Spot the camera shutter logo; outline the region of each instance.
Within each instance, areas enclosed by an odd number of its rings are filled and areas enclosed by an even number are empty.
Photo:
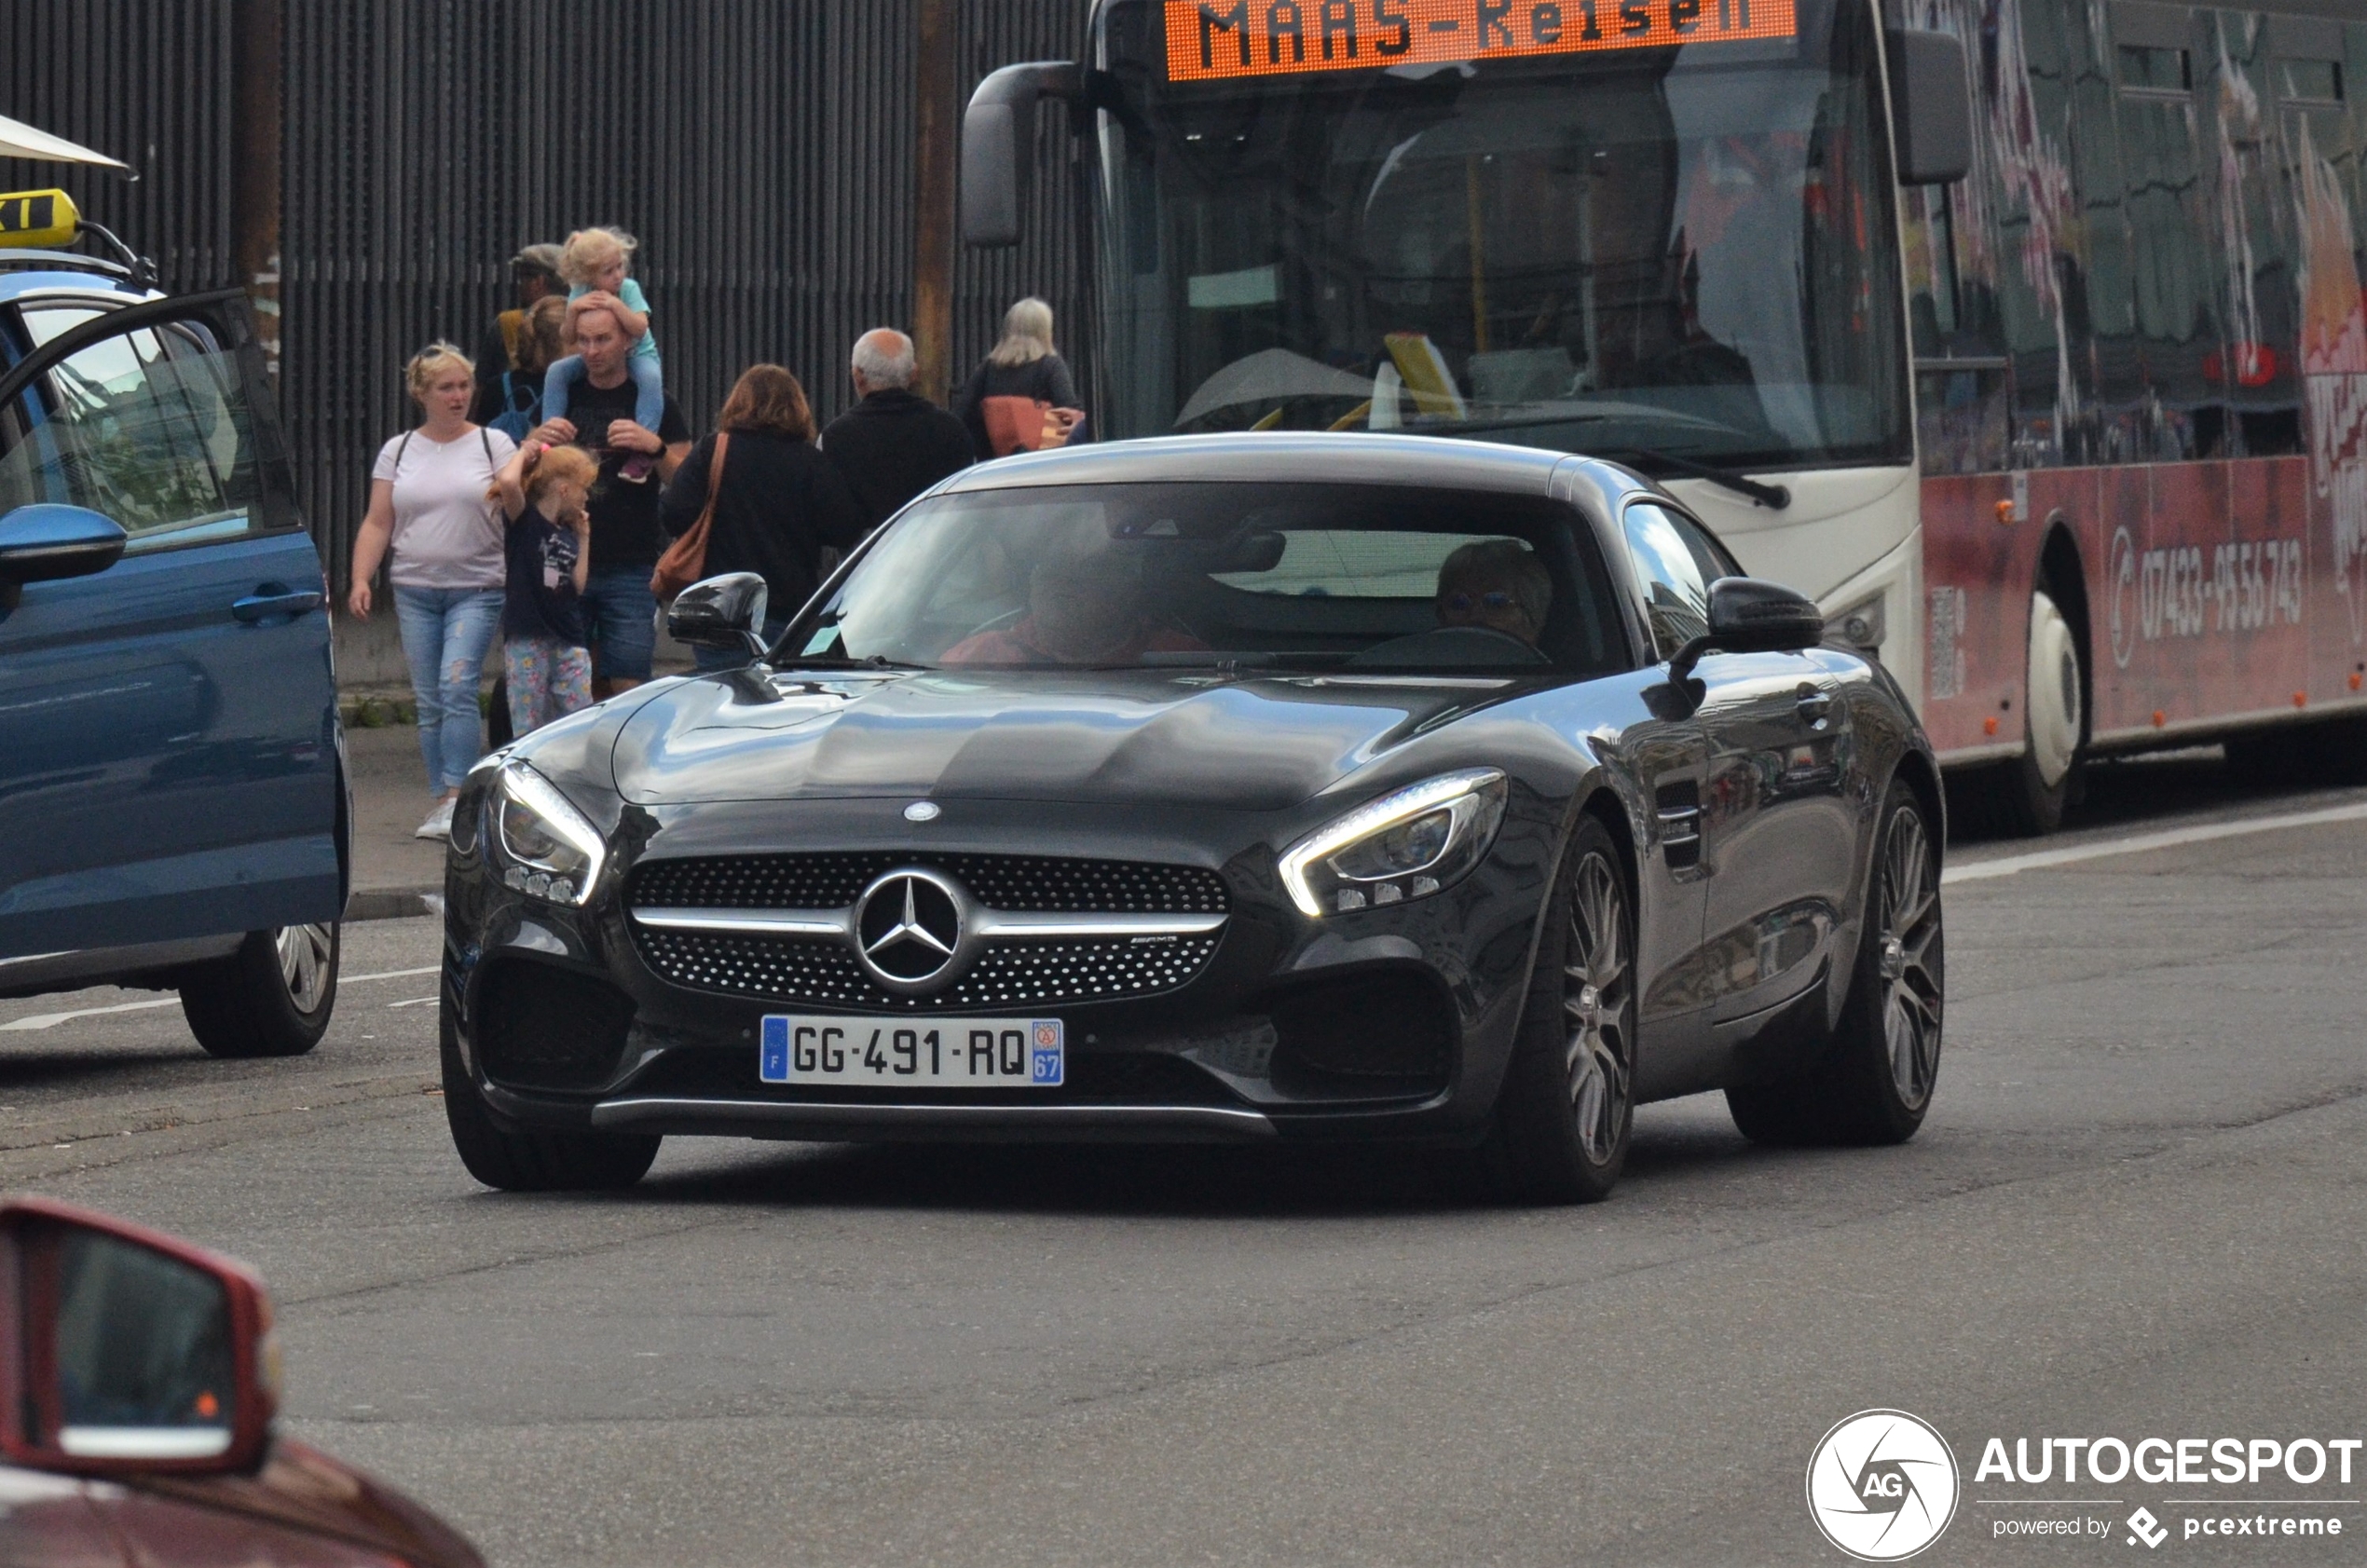
[[[1953,1517],[1960,1496],[1959,1474],[1950,1450],[1937,1430],[1910,1413],[1891,1410],[1870,1410],[1851,1416],[1832,1426],[1815,1447],[1807,1471],[1806,1493],[1812,1517],[1826,1539],[1847,1555],[1864,1561],[1887,1562],[1911,1558],[1939,1537]]]

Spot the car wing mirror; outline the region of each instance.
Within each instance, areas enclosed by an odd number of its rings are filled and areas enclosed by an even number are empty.
[[[760,656],[768,648],[761,634],[768,607],[769,591],[764,579],[757,573],[730,573],[703,579],[681,591],[667,611],[667,631],[676,640],[695,647],[721,648]]]
[[[1708,593],[1707,632],[1687,643],[1671,661],[1671,681],[1681,685],[1705,652],[1798,652],[1820,646],[1826,634],[1822,616],[1813,601],[1782,585],[1753,578],[1727,577],[1711,583]]]
[[[87,508],[53,503],[38,503],[19,507],[0,517],[0,609],[12,608],[19,592],[24,583],[86,576],[105,570],[122,556],[128,543],[127,532],[111,519]]]
[[[242,1264],[155,1232],[56,1202],[26,1198],[0,1205],[0,1460],[27,1468],[87,1477],[225,1474],[253,1472],[267,1454],[278,1402],[278,1358],[267,1296],[258,1277]]]

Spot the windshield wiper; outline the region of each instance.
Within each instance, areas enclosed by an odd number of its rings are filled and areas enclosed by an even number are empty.
[[[893,660],[877,654],[857,659],[836,656],[800,656],[767,661],[775,670],[787,671],[805,668],[924,671],[937,668],[928,664]]]
[[[1662,465],[1682,475],[1703,479],[1752,499],[1755,503],[1778,511],[1787,508],[1792,497],[1788,487],[1758,482],[1728,469],[1649,448],[1625,444],[1594,455],[1632,457],[1649,464]]]

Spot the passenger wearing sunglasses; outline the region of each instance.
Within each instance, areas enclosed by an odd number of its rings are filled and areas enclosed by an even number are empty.
[[[1526,546],[1509,538],[1477,541],[1458,548],[1441,566],[1435,608],[1440,627],[1481,627],[1509,635],[1534,648],[1543,631],[1552,602],[1552,582],[1547,569]]]

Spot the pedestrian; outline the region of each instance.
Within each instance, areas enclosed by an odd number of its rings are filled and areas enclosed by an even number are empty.
[[[545,298],[563,298],[565,291],[559,271],[560,247],[547,242],[525,245],[509,263],[516,305],[501,311],[486,330],[475,364],[477,391],[470,417],[490,426],[504,410],[502,376],[527,369],[521,351],[527,340],[527,317],[537,303]]]
[[[962,421],[910,389],[916,370],[911,338],[893,327],[870,330],[857,340],[850,361],[857,403],[825,428],[819,443],[855,498],[867,530],[886,520],[915,496],[975,460],[971,437]]]
[[[604,697],[637,685],[650,677],[656,607],[649,580],[660,552],[660,485],[623,482],[619,473],[624,463],[636,457],[648,460],[660,480],[671,476],[690,451],[690,429],[672,396],[663,396],[655,433],[635,418],[639,394],[626,369],[631,341],[612,310],[601,307],[578,309],[574,316],[575,348],[584,365],[584,378],[574,385],[568,416],[547,416],[528,439],[549,445],[580,444],[600,465],[586,503],[595,562],[582,595],[585,631],[595,658],[595,693]]]
[[[968,429],[978,461],[1067,443],[1084,418],[1070,369],[1054,348],[1052,308],[1041,299],[1031,297],[1017,301],[1006,313],[1002,338],[968,381],[955,409]]]
[[[503,617],[505,697],[513,735],[523,737],[540,726],[591,704],[591,656],[586,642],[581,599],[591,563],[591,522],[585,506],[599,466],[581,448],[529,442],[505,463],[489,493],[508,517]]]
[[[483,664],[499,620],[505,574],[502,532],[485,491],[516,447],[510,438],[468,419],[475,389],[473,365],[455,346],[438,341],[415,354],[404,368],[408,390],[424,413],[423,424],[384,444],[373,470],[370,503],[354,544],[348,605],[358,620],[367,620],[373,609],[372,580],[385,561],[417,705],[418,734],[430,786],[439,800],[416,836],[448,838],[454,801],[469,771],[483,753],[479,694]]]
[[[630,261],[638,242],[619,229],[594,227],[571,233],[562,251],[561,268],[568,284],[570,334],[578,315],[588,309],[606,309],[615,317],[631,344],[626,368],[636,394],[633,417],[650,432],[659,430],[664,395],[662,363],[650,322],[650,306],[636,281],[629,276]],[[546,375],[542,402],[545,419],[568,418],[574,389],[585,375],[581,356],[568,356],[553,362]],[[627,458],[616,476],[628,483],[646,483],[654,465],[636,457]]]
[[[563,334],[567,315],[566,301],[555,294],[544,296],[525,313],[523,333],[516,351],[515,369],[503,372],[498,381],[499,412],[484,422],[521,443],[542,420],[542,396],[547,368],[564,355]]]
[[[743,372],[718,416],[717,433],[703,439],[680,466],[664,495],[664,527],[676,537],[689,529],[706,506],[718,445],[722,451],[721,472],[702,573],[756,572],[769,586],[765,638],[775,641],[821,579],[823,549],[846,550],[859,541],[868,528],[859,506],[835,465],[815,449],[810,403],[797,376],[778,364],[759,363]],[[695,655],[702,671],[746,664],[746,655],[725,649],[700,648]]]

